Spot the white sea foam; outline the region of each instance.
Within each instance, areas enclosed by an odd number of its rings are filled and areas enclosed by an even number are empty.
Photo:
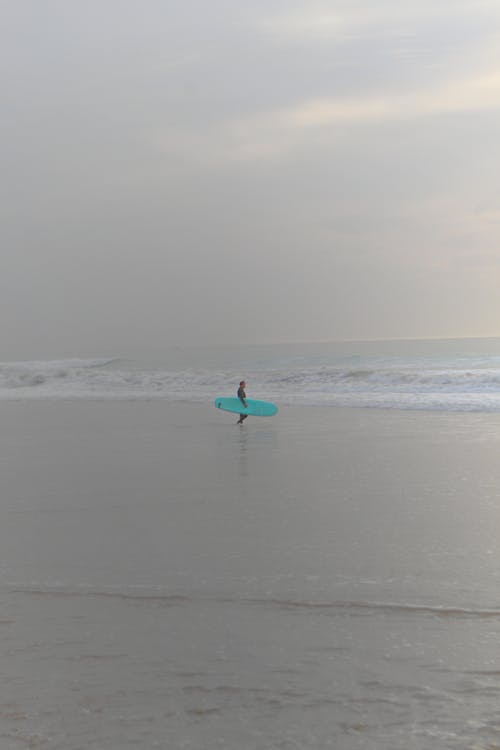
[[[244,363],[244,372],[252,397],[277,401],[281,405],[336,406],[412,409],[486,411],[500,412],[500,361],[498,357],[432,359],[423,357],[403,360],[371,357],[354,357],[326,363],[317,358],[297,357],[285,359],[271,357]],[[209,402],[217,395],[233,393],[242,375],[242,368],[227,367],[225,361],[205,367],[179,367],[143,366],[139,363],[109,358],[0,363],[0,400],[62,399],[71,400],[90,399],[121,400],[156,399],[179,401]]]

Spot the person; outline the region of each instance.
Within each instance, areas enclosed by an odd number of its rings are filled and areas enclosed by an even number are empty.
[[[246,382],[243,380],[241,380],[239,386],[237,393],[238,398],[240,399],[246,409],[247,407],[246,394],[245,390],[246,386]],[[237,424],[242,424],[245,419],[249,416],[245,414],[241,414]]]

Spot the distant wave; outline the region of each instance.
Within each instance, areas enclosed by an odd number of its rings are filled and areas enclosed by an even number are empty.
[[[421,369],[401,368],[361,369],[327,368],[313,368],[282,377],[278,374],[270,381],[282,386],[300,385],[309,389],[325,390],[335,388],[336,392],[369,391],[373,392],[390,390],[400,392],[433,392],[437,390],[455,392],[500,391],[500,371],[496,369],[461,370],[457,369]]]
[[[356,367],[318,365],[277,367],[275,363],[245,371],[252,397],[277,401],[282,405],[329,406],[500,412],[500,364],[492,357],[491,366],[455,365],[432,367],[427,361],[389,366],[385,363],[357,362]],[[236,370],[211,368],[165,369],[143,366],[139,363],[112,358],[100,358],[0,363],[0,400],[86,400],[181,400],[210,403],[216,395],[233,393],[242,373]]]
[[[500,371],[498,367],[484,368],[461,368],[455,367],[439,368],[414,366],[414,367],[345,368],[333,367],[311,368],[282,377],[278,373],[270,380],[276,394],[285,391],[291,402],[325,406],[329,405],[408,409],[491,411],[500,411]]]
[[[0,362],[0,387],[26,387],[43,384],[47,378],[64,378],[82,371],[104,367],[113,363],[115,359],[78,359],[74,359],[43,361],[26,361]]]

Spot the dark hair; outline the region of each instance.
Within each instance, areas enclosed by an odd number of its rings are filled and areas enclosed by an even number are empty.
[[[240,382],[240,386],[244,384],[246,382],[243,380],[241,381]]]

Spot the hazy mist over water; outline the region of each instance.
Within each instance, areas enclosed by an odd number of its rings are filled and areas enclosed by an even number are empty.
[[[84,3],[30,0],[1,4],[0,38],[3,60],[0,82],[4,95],[0,142],[3,170],[0,301],[3,322],[0,343],[3,359],[129,356],[170,345],[283,341],[496,335],[500,318],[498,152],[500,85],[500,8],[495,0],[434,2],[297,2],[291,4],[259,0],[249,5],[221,0],[184,3],[130,0],[90,0]]]

